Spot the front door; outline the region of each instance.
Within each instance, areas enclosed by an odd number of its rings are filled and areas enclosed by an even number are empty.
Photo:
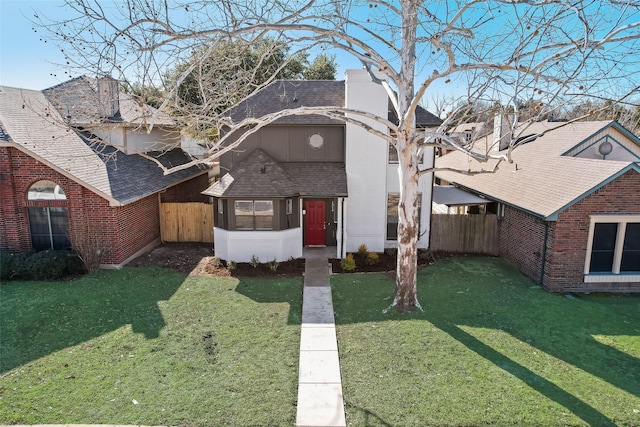
[[[305,208],[306,212],[305,221],[305,245],[310,246],[323,246],[326,244],[325,225],[326,205],[324,200],[305,200]]]

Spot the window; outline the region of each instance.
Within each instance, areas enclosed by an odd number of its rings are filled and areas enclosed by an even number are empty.
[[[32,202],[36,202],[37,206],[27,208],[32,248],[37,250],[52,249],[65,249],[71,246],[68,234],[68,212],[67,207],[59,206],[59,202],[56,206],[48,206],[57,201],[64,201],[67,199],[65,194],[61,187],[52,181],[43,180],[35,183],[29,188],[27,195],[27,199]]]
[[[387,240],[397,240],[398,216],[399,193],[389,193],[387,203]],[[418,203],[418,219],[421,215],[421,206],[422,194],[419,194]]]
[[[589,280],[589,275],[609,275],[621,275],[616,281],[623,281],[627,279],[631,281],[640,280],[640,216],[593,216],[591,220],[591,225],[589,233],[589,241],[587,251],[587,259],[585,265],[585,281],[593,281],[598,279]]]
[[[274,216],[273,201],[261,201],[259,200],[253,201],[238,200],[234,202],[235,211],[236,229],[239,230],[273,230],[273,220]]]

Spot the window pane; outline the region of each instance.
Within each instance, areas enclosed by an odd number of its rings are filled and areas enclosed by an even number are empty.
[[[398,213],[399,194],[395,193],[388,194],[387,211],[387,240],[397,240]]]
[[[272,230],[273,228],[273,216],[256,216],[255,218],[256,230]]]
[[[391,144],[389,144],[389,163],[397,163],[398,161],[398,154],[396,148]]]
[[[28,200],[66,200],[66,196],[64,192],[59,185],[51,181],[47,180],[42,180],[35,183],[29,188],[27,198],[28,196]]]
[[[66,249],[71,246],[68,234],[68,219],[67,208],[56,208],[41,207],[37,208],[28,208],[28,214],[32,248],[37,250],[46,249]]]
[[[594,232],[590,268],[589,272],[612,272],[615,247],[618,224],[616,223],[595,223]]]
[[[235,214],[238,215],[253,215],[253,201],[235,201]]]
[[[240,215],[241,216],[236,215],[236,229],[239,230],[253,230],[253,220],[255,218],[251,215],[252,216]]]
[[[626,227],[625,238],[623,246],[623,251],[620,272],[633,272],[640,271],[640,223],[628,223]]]
[[[255,208],[255,214],[256,216],[261,215],[268,215],[273,216],[273,202],[271,201],[255,201],[254,210]]]

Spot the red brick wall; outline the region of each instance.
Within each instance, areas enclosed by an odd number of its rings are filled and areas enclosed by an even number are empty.
[[[61,186],[67,197],[67,201],[56,201],[54,205],[67,207],[69,219],[69,235],[73,243],[92,235],[94,245],[102,250],[101,264],[120,264],[144,247],[160,237],[158,198],[155,194],[123,207],[111,207],[108,201],[70,179],[14,148],[0,147],[0,196],[2,197],[0,225],[0,249],[26,250],[31,248],[28,220],[26,210],[30,206],[37,206],[39,202],[29,202],[26,195],[29,187],[38,180],[51,180]]]
[[[546,223],[540,219],[528,213],[510,207],[505,205],[504,218],[499,221],[499,232],[500,256],[509,260],[513,263],[528,277],[536,283],[540,284],[543,264],[542,259],[544,251],[545,231],[545,226],[548,227],[547,236],[546,267],[550,260],[550,249],[553,244],[553,233],[556,223]],[[545,271],[545,276],[549,272]]]
[[[546,289],[556,292],[640,291],[640,283],[584,283],[583,277],[590,222],[590,215],[607,215],[640,214],[640,174],[634,171],[629,171],[614,181],[606,185],[560,214],[557,221],[548,223],[547,249],[544,276],[542,284]],[[510,260],[527,276],[536,283],[540,284],[545,226],[545,222],[531,215],[513,208],[505,207],[505,218],[499,223],[500,245],[500,256]]]
[[[572,206],[558,217],[553,255],[554,262],[549,274],[549,280],[546,284],[549,289],[556,291],[640,291],[640,282],[632,283],[584,283],[583,277],[590,222],[590,215],[614,215],[635,214],[640,215],[640,172],[630,171]]]

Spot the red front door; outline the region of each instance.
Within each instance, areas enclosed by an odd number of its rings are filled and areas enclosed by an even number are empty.
[[[324,246],[326,243],[325,228],[325,214],[326,208],[325,201],[321,200],[305,200],[305,207],[306,212],[305,221],[305,245],[310,246]]]

